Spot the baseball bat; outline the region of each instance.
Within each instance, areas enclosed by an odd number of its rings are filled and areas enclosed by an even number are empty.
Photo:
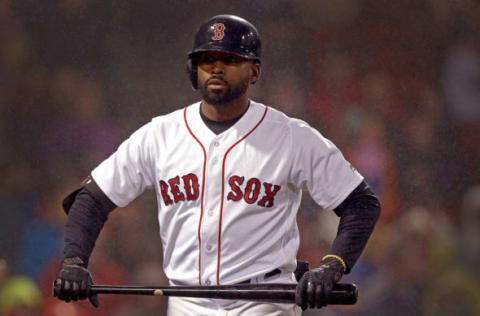
[[[163,286],[163,287],[112,285],[91,285],[91,294],[112,294],[145,295],[172,296],[221,299],[244,300],[258,301],[276,303],[295,303],[296,284],[286,284],[279,283],[275,284],[251,284],[231,285],[209,286]],[[327,299],[329,305],[351,305],[357,303],[358,294],[358,290],[355,284],[343,283],[338,283],[334,287]]]

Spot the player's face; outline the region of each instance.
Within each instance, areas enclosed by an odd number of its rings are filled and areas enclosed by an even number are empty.
[[[209,104],[219,106],[227,104],[243,95],[247,92],[250,83],[258,78],[259,66],[248,60],[234,55],[222,52],[212,52],[203,52],[197,59],[198,69],[198,82],[200,91],[204,100]]]

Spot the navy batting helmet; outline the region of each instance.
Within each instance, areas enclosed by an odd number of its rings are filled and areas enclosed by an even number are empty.
[[[193,89],[198,89],[197,74],[197,67],[195,57],[199,54],[206,51],[218,51],[230,53],[256,62],[260,62],[261,54],[261,43],[259,34],[256,28],[249,22],[242,18],[232,15],[218,15],[213,17],[201,25],[195,37],[193,48],[188,54],[187,68],[187,72],[191,81]]]

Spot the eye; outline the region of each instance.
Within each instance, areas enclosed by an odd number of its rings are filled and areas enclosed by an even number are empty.
[[[223,59],[224,63],[229,64],[235,63],[235,57],[233,56],[225,56]]]
[[[223,58],[223,62],[227,64],[237,64],[242,62],[243,60],[243,59],[237,56],[233,55],[228,55]]]
[[[215,59],[212,55],[206,54],[199,56],[199,63],[212,63],[216,60]]]

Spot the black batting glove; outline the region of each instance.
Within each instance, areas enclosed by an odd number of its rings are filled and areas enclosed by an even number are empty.
[[[326,306],[328,302],[328,298],[335,284],[340,280],[344,273],[345,269],[344,263],[341,260],[334,257],[327,257],[321,260],[321,266],[305,273],[300,280],[296,288],[295,303],[304,310],[308,308],[320,308]]]
[[[72,258],[65,258],[60,269],[57,274],[53,289],[53,295],[59,299],[67,302],[81,300],[88,298],[92,305],[98,308],[99,304],[98,295],[91,295],[90,291],[90,287],[93,283],[91,275],[81,258],[77,257]]]

